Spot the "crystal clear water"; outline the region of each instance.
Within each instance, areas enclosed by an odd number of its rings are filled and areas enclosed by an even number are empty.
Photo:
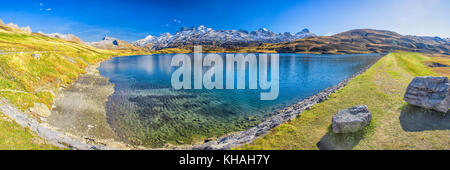
[[[272,115],[279,109],[295,103],[315,94],[328,87],[335,85],[346,78],[379,59],[379,54],[333,55],[289,54],[279,54],[279,83],[280,87],[279,96],[276,100],[266,101],[260,101],[260,89],[252,90],[248,89],[240,90],[174,90],[171,85],[171,74],[178,67],[171,67],[170,63],[174,54],[159,54],[155,55],[117,57],[103,63],[99,68],[101,75],[109,78],[111,82],[115,84],[115,91],[106,104],[108,123],[125,142],[152,147],[160,147],[166,144],[192,144],[208,138],[213,138],[230,132],[244,130],[256,125]]]

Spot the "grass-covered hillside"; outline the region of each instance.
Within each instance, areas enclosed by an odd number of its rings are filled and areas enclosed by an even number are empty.
[[[50,144],[44,139],[35,135],[32,131],[27,128],[24,128],[2,113],[0,113],[0,150],[12,150],[10,149],[17,150],[47,150],[62,149],[57,147]]]
[[[50,109],[56,92],[58,88],[69,86],[84,70],[87,66],[108,59],[113,56],[119,56],[137,54],[143,54],[143,51],[117,50],[102,50],[77,42],[48,37],[41,34],[29,32],[21,29],[6,25],[0,22],[0,99],[4,98],[19,109],[30,115],[38,120],[46,115],[39,115],[37,112],[31,111],[36,104]],[[7,120],[2,118],[0,121],[0,149],[9,148],[22,149],[39,149],[36,145],[32,142],[41,140],[29,140],[34,138],[30,131],[19,127],[14,121]],[[42,145],[46,148],[51,148],[46,145]]]
[[[319,149],[318,144],[322,146],[331,145],[341,149],[450,149],[450,127],[448,123],[450,115],[423,109],[409,105],[403,101],[403,96],[410,81],[416,76],[450,76],[448,67],[438,67],[432,68],[425,66],[430,63],[437,62],[448,65],[450,61],[449,56],[433,57],[427,57],[418,53],[401,52],[403,53],[392,53],[384,57],[364,73],[351,80],[344,88],[331,95],[329,100],[317,104],[290,122],[281,125],[271,130],[267,135],[237,149]],[[373,115],[372,123],[366,128],[365,133],[358,133],[347,135],[338,135],[331,133],[331,119],[339,110],[366,103]]]
[[[56,38],[52,38],[36,33],[27,32],[0,24],[0,96],[7,99],[21,109],[25,110],[31,107],[34,102],[40,102],[50,107],[53,98],[52,91],[61,86],[66,86],[72,83],[87,66],[107,59],[112,56],[133,54],[140,53],[140,51],[120,51],[102,50],[76,42],[62,40]],[[36,54],[40,56],[36,59]]]

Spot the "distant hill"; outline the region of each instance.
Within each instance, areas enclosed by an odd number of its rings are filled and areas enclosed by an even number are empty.
[[[41,33],[41,32],[39,33],[49,37],[57,38],[69,41],[72,41],[80,43],[84,43],[81,39],[76,36],[72,34],[65,34],[55,33],[49,34]]]
[[[143,50],[139,47],[137,47],[125,41],[120,40],[116,38],[110,37],[106,35],[101,41],[95,42],[91,42],[85,43],[92,46],[102,49],[115,50],[126,50],[139,51]]]
[[[30,27],[28,26],[24,27],[20,27],[16,24],[12,23],[5,24],[0,18],[0,29],[5,30],[9,30],[9,31],[13,30],[17,32],[24,33],[32,33],[32,31]]]
[[[270,50],[282,53],[310,53],[333,54],[369,53],[386,53],[394,50],[413,51],[413,52],[450,54],[450,43],[448,39],[444,39],[437,37],[420,36],[402,35],[391,31],[367,29],[357,29],[333,35],[334,36],[319,36],[300,39],[289,42],[270,44],[264,44],[256,48],[256,50]]]

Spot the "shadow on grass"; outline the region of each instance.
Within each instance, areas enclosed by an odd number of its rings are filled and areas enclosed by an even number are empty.
[[[352,133],[333,133],[330,126],[328,133],[321,138],[321,140],[315,145],[321,150],[350,150],[359,143],[361,139],[363,139],[365,133],[364,130],[360,130],[360,131]]]
[[[426,109],[411,105],[407,104],[402,108],[400,118],[399,116],[401,126],[405,131],[414,132],[430,130],[445,130],[450,129],[450,110],[446,113],[435,111],[430,109]]]

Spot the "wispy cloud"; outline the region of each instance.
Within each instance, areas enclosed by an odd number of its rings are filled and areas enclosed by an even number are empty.
[[[181,23],[182,21],[178,19],[173,19],[173,22],[177,23]]]
[[[183,22],[179,19],[176,19],[176,18],[171,21],[171,22],[161,25],[163,27],[168,27],[172,25],[180,24]]]
[[[46,7],[48,8],[45,7],[43,2],[40,2],[39,5],[40,6],[39,10],[42,11],[52,11],[52,8]]]

